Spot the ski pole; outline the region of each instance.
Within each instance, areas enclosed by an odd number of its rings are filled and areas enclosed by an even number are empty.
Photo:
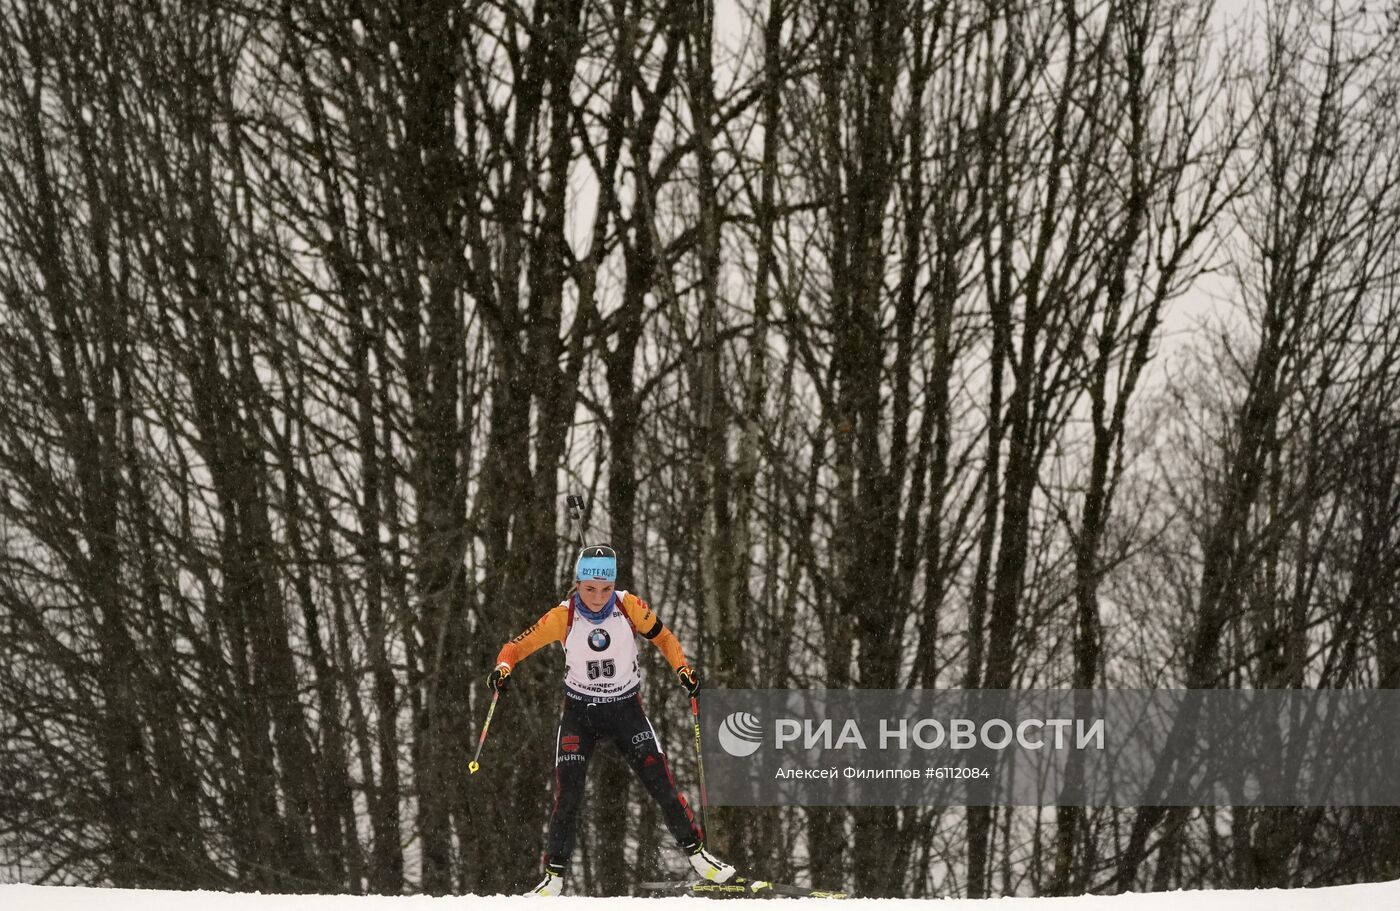
[[[496,690],[493,695],[473,759],[468,763],[469,773],[474,774],[479,768],[478,760],[488,733],[490,724],[501,692]]]
[[[566,499],[571,521],[577,536],[580,548],[586,547],[583,525],[587,510],[584,494],[569,494]]]
[[[709,834],[707,822],[707,808],[708,804],[701,746],[701,735],[700,720],[697,697],[693,694],[690,699],[692,712],[695,740],[700,798],[700,819],[702,836],[707,839]]]

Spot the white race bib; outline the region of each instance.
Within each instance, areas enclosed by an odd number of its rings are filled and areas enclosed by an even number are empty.
[[[625,592],[618,591],[610,602],[603,620],[595,625],[581,611],[575,610],[564,643],[566,662],[565,684],[567,688],[584,697],[608,698],[626,694],[640,685],[636,632],[620,607]]]

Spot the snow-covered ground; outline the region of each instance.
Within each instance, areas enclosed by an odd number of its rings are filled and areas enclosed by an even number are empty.
[[[7,911],[249,911],[448,911],[453,908],[474,911],[602,911],[619,907],[633,911],[695,911],[705,899],[685,897],[654,898],[542,898],[497,896],[425,897],[272,896],[203,892],[132,891],[0,884],[0,909]],[[1069,898],[1012,898],[981,900],[927,900],[853,899],[835,907],[853,911],[905,911],[922,908],[944,911],[1186,911],[1332,911],[1400,909],[1400,881],[1304,890],[1208,891],[1136,894]],[[828,904],[819,899],[790,899],[812,903]]]

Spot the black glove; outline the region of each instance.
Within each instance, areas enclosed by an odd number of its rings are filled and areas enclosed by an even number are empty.
[[[684,665],[676,671],[680,683],[686,690],[689,696],[695,697],[700,687],[700,680],[697,672],[688,665]]]
[[[488,686],[494,691],[504,694],[509,686],[511,670],[507,665],[500,665],[492,670],[488,677]]]

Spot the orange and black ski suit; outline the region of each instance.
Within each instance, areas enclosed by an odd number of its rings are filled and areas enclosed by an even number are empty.
[[[657,646],[674,670],[686,665],[685,655],[676,637],[638,595],[618,590],[599,613],[589,612],[575,595],[545,613],[535,624],[503,646],[496,663],[511,668],[547,643],[562,642],[566,661],[563,708],[556,738],[555,763],[555,798],[544,857],[545,865],[560,871],[566,866],[573,849],[589,757],[599,739],[613,742],[661,808],[667,827],[683,850],[703,841],[703,835],[686,800],[677,787],[656,732],[648,720],[641,701],[636,636],[640,634]]]

